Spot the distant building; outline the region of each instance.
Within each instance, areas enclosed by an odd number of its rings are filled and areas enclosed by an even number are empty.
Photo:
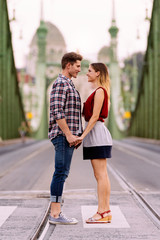
[[[106,64],[109,64],[110,60],[110,50],[111,52],[110,47],[106,46],[105,46],[103,47],[99,50],[98,55],[97,57],[99,62],[102,62]]]
[[[66,52],[66,44],[63,36],[59,29],[53,24],[50,22],[45,22],[48,32],[47,31],[46,44],[46,64],[49,65],[49,66],[53,64],[60,64],[61,59],[62,57]],[[29,54],[27,58],[27,63],[26,70],[29,75],[34,76],[35,76],[36,72],[36,65],[38,58],[38,43],[37,45],[38,40],[37,36],[37,32],[35,32],[30,45],[30,49]],[[52,70],[50,66],[49,68],[48,70],[47,68],[47,75],[52,74]]]

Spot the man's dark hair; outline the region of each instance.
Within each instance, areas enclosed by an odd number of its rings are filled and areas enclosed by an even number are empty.
[[[83,57],[81,55],[74,52],[68,52],[70,53],[66,53],[62,58],[61,63],[62,69],[66,69],[65,68],[67,64],[67,63],[71,63],[73,65],[77,60],[82,61]]]

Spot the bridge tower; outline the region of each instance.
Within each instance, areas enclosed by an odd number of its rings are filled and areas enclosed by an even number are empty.
[[[109,117],[109,122],[108,126],[110,130],[113,137],[114,138],[121,138],[121,133],[119,130],[120,128],[123,132],[124,128],[124,125],[122,121],[118,112],[119,111],[118,108],[119,104],[118,103],[121,95],[120,76],[120,68],[118,63],[117,52],[117,38],[119,29],[118,28],[116,24],[115,11],[115,2],[116,1],[112,0],[112,17],[111,26],[108,31],[109,31],[111,39],[110,44],[110,62],[109,67],[111,82],[111,107]]]
[[[119,30],[117,26],[116,25],[115,10],[115,2],[116,1],[112,0],[112,19],[111,26],[108,31],[109,31],[111,38],[110,46],[111,50],[110,55],[112,63],[113,62],[117,62],[117,35]]]
[[[48,128],[48,120],[47,101],[47,92],[46,73],[46,42],[47,32],[47,28],[44,21],[43,12],[43,1],[41,1],[41,14],[40,25],[38,29],[37,30],[37,35],[38,43],[37,41],[38,47],[38,58],[36,66],[36,80],[37,100],[37,118],[36,116],[37,124],[37,129],[34,134],[34,137],[41,139],[47,138]]]

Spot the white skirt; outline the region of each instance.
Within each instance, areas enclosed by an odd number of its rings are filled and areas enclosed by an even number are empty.
[[[110,133],[106,126],[105,126],[103,122],[99,121],[98,120],[93,128],[87,135],[84,139],[83,142],[83,159],[96,159],[107,158],[111,158],[112,142],[112,138]],[[87,121],[85,125],[87,126],[88,122]]]

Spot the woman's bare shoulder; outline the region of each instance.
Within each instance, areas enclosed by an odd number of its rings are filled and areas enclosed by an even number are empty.
[[[103,94],[101,95],[104,95],[104,89],[101,87],[97,89],[95,94],[99,95]]]

